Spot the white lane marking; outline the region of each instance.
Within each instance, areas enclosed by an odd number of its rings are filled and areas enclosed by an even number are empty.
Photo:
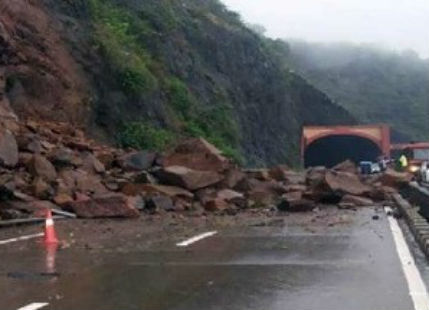
[[[400,259],[403,271],[405,275],[408,285],[409,289],[409,293],[413,302],[415,310],[429,310],[429,297],[427,289],[417,268],[413,257],[410,252],[402,231],[396,219],[392,216],[388,216],[390,226],[394,239],[398,255]],[[385,207],[385,213],[390,214],[392,210],[390,207]]]
[[[0,245],[2,245],[14,242],[27,240],[36,238],[44,236],[44,233],[37,233],[39,234],[35,234],[18,237],[9,239],[3,240],[0,241]]]
[[[26,306],[20,308],[17,310],[35,310],[40,309],[47,306],[48,305],[50,304],[48,303],[33,303],[31,304],[30,304]]]
[[[213,231],[211,232],[207,232],[196,236],[179,243],[176,244],[176,246],[181,247],[185,247],[190,245],[205,238],[207,238],[217,234],[217,231]]]

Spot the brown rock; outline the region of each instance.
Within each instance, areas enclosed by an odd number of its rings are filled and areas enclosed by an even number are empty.
[[[99,194],[106,193],[107,191],[106,187],[102,184],[101,179],[96,175],[89,174],[83,171],[77,170],[78,174],[78,176],[76,180],[76,190],[77,190],[83,193],[92,194]]]
[[[304,173],[295,172],[291,171],[287,171],[286,173],[285,171],[285,180],[286,184],[297,185],[304,185],[306,182],[306,177]]]
[[[134,196],[142,194],[156,194],[165,195],[169,197],[174,199],[179,198],[184,199],[188,201],[193,199],[194,195],[190,192],[181,188],[172,186],[159,185],[149,184],[137,184],[129,183],[122,188],[123,193],[129,196]]]
[[[52,196],[53,192],[53,190],[50,185],[45,182],[40,176],[33,181],[32,187],[32,191],[34,196],[40,199],[48,199]]]
[[[246,201],[245,196],[241,193],[232,190],[226,189],[219,191],[216,195],[216,199],[221,199],[227,202],[241,207],[245,207],[246,205]]]
[[[277,181],[282,181],[286,183],[287,184],[305,184],[306,178],[305,174],[293,171],[290,170],[287,166],[281,165],[271,169],[269,173],[271,177]]]
[[[384,186],[386,186],[394,188],[398,188],[409,183],[412,179],[414,177],[410,174],[406,172],[397,172],[391,169],[387,169],[383,174],[379,180]]]
[[[372,190],[369,186],[365,185],[361,182],[356,174],[346,172],[336,171],[328,171],[325,176],[325,181],[327,185],[332,192],[343,194],[348,194],[360,196],[367,194]]]
[[[13,134],[9,130],[0,128],[0,164],[7,167],[13,167],[17,165],[18,161],[18,148],[17,143]]]
[[[340,163],[332,168],[332,170],[346,172],[357,174],[358,172],[356,164],[350,160],[343,161],[345,162]]]
[[[310,187],[316,187],[325,182],[325,175],[327,171],[328,170],[324,167],[315,167],[308,169],[306,175],[306,184]]]
[[[204,209],[207,211],[211,212],[222,211],[229,208],[229,204],[224,200],[219,198],[215,199],[211,199],[204,203]]]
[[[34,155],[32,159],[29,163],[28,168],[29,172],[34,176],[40,177],[49,182],[55,181],[57,174],[54,166],[44,156],[40,155]]]
[[[340,203],[341,204],[352,204],[356,206],[373,206],[374,204],[374,203],[371,199],[359,196],[351,195],[345,195],[342,199]]]
[[[57,205],[61,206],[61,207],[70,205],[73,201],[73,198],[69,195],[65,193],[58,193],[53,199],[53,200]]]
[[[257,179],[255,180],[264,181],[270,181],[271,179],[271,177],[268,169],[246,169],[245,172],[248,178]]]
[[[220,150],[202,138],[189,139],[175,148],[173,152],[164,157],[162,163],[164,167],[175,166],[183,166],[195,170],[210,171],[221,172],[227,169],[230,164],[229,160],[223,156]]]
[[[134,181],[134,182],[138,183],[147,184],[156,184],[157,182],[155,178],[151,174],[146,171],[144,171],[135,176]]]
[[[233,169],[230,169],[226,172],[224,181],[222,183],[222,187],[224,187],[232,189],[236,187],[246,176],[242,171],[236,168],[231,168]]]
[[[121,168],[126,171],[138,171],[147,170],[152,167],[153,164],[157,155],[153,152],[143,151],[135,152],[123,155],[118,159],[118,163]]]
[[[66,142],[65,145],[70,148],[73,149],[80,151],[88,151],[92,152],[93,150],[90,144],[87,142],[79,140],[70,140]]]
[[[99,161],[94,155],[90,153],[85,153],[82,160],[82,165],[81,169],[82,169],[90,173],[96,173],[101,174],[105,172],[105,168],[104,164]]]
[[[295,200],[301,200],[303,197],[303,192],[299,191],[294,191],[296,192],[290,192],[282,195],[282,198],[288,200],[288,201]]]
[[[19,151],[30,152],[36,154],[38,154],[42,152],[42,146],[39,139],[36,135],[32,134],[27,134],[23,135],[18,135],[16,138]]]
[[[286,179],[286,174],[289,170],[290,169],[286,166],[284,165],[280,165],[270,169],[269,172],[270,177],[277,181],[285,181]]]
[[[70,204],[71,209],[80,217],[85,218],[107,218],[111,217],[126,218],[134,218],[139,216],[139,211],[133,203],[134,200],[130,199],[123,194],[113,193],[107,193],[109,194],[97,195],[92,198],[82,197]]]
[[[181,166],[169,166],[157,171],[155,175],[157,176],[161,183],[176,186],[182,187],[189,190],[195,190],[214,185],[218,183],[223,180],[223,176],[216,172],[212,171],[200,171],[191,169]]]
[[[258,182],[260,183],[251,182],[251,189],[247,193],[247,198],[257,203],[255,204],[268,206],[272,204],[276,204],[283,194],[287,193],[286,187],[279,183],[274,181],[268,182]]]
[[[50,156],[50,159],[55,166],[60,167],[73,166],[73,163],[75,155],[73,151],[71,149],[63,147],[59,147],[61,148],[57,148]]]
[[[20,152],[18,156],[18,165],[21,166],[28,166],[31,161],[33,158],[33,154],[31,153],[24,152]]]
[[[154,210],[175,211],[175,206],[171,198],[167,196],[161,195],[156,195],[158,196],[153,196],[147,199],[146,202],[146,208],[153,211]]]
[[[306,185],[296,184],[290,184],[292,185],[287,185],[285,186],[285,190],[288,192],[305,192],[307,191],[307,187]]]

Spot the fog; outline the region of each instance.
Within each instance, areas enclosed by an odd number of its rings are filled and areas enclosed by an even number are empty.
[[[429,57],[429,0],[222,0],[229,8],[240,13],[244,21],[263,25],[267,30],[266,35],[275,38],[292,38],[320,42],[339,42],[368,43],[391,49],[400,50],[413,49],[423,58]]]

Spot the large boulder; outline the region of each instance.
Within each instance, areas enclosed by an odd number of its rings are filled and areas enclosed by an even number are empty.
[[[327,170],[325,167],[311,167],[313,168],[308,169],[306,173],[306,184],[310,187],[316,187],[323,183],[324,183],[325,177]]]
[[[141,151],[137,152],[134,152],[126,154],[122,156],[118,159],[118,163],[121,168],[126,171],[138,171],[147,170],[152,167],[156,157],[156,153],[147,151]]]
[[[225,174],[225,178],[223,182],[222,181],[222,185],[224,188],[228,188],[231,189],[236,187],[242,180],[246,178],[246,174],[237,168],[231,168],[233,169],[229,169]]]
[[[306,180],[306,175],[303,173],[301,173],[293,171],[286,166],[282,165],[274,167],[268,172],[270,176],[277,181],[281,181],[286,183],[287,184],[304,184]]]
[[[148,184],[141,184],[127,183],[122,189],[123,193],[129,196],[134,196],[144,194],[150,195],[155,194],[164,195],[174,199],[178,198],[186,200],[192,200],[194,196],[191,192],[179,187],[162,185]]]
[[[174,150],[165,156],[162,161],[162,165],[165,167],[174,166],[183,166],[195,170],[210,171],[221,172],[227,169],[230,165],[229,160],[223,156],[220,150],[202,138],[190,139],[177,146]]]
[[[334,171],[327,171],[325,177],[325,181],[327,186],[330,191],[341,194],[348,194],[360,196],[365,195],[371,192],[371,188],[368,186],[362,183],[357,175],[348,172]]]
[[[378,181],[382,183],[385,186],[396,188],[400,188],[402,186],[407,184],[411,181],[413,177],[412,174],[405,172],[398,172],[391,169],[387,169]]]
[[[358,172],[356,164],[350,160],[346,160],[346,161],[340,163],[333,167],[332,170],[337,171],[347,172],[355,174]]]
[[[135,200],[128,197],[122,194],[116,193],[110,193],[106,194],[98,195],[91,198],[83,195],[79,195],[79,199],[70,203],[70,208],[75,212],[78,217],[87,218],[108,218],[112,217],[123,218],[135,218],[139,216],[139,212],[134,203]]]
[[[57,173],[55,168],[47,158],[41,155],[34,155],[29,163],[28,167],[28,171],[35,177],[39,177],[49,182],[54,182],[57,176]]]
[[[249,179],[246,185],[250,188],[246,191],[246,197],[257,205],[262,206],[268,206],[277,203],[283,194],[287,193],[286,187],[279,183],[274,181],[264,182],[258,181],[253,179]]]
[[[176,186],[182,187],[192,191],[207,187],[216,184],[220,182],[225,178],[220,174],[214,171],[205,171],[195,170],[182,166],[170,166],[159,170],[155,174],[161,183]]]
[[[13,134],[9,130],[5,129],[0,129],[0,164],[7,167],[15,167],[18,162],[18,146],[15,138]]]

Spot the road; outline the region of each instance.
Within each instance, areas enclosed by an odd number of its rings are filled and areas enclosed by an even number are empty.
[[[14,310],[33,304],[35,310],[39,301],[41,309],[72,310],[209,310],[213,309],[248,310],[408,310],[415,309],[387,217],[383,212],[379,212],[379,219],[373,221],[374,209],[363,209],[354,213],[342,223],[327,225],[310,231],[297,224],[280,225],[275,222],[268,225],[223,230],[181,247],[176,246],[181,236],[177,236],[169,242],[155,243],[152,249],[140,252],[126,251],[122,252],[108,251],[101,253],[91,253],[71,248],[60,251],[56,254],[56,273],[50,274],[52,266],[46,266],[46,250],[30,239],[8,248],[0,248],[1,261],[0,274],[0,310]]]

